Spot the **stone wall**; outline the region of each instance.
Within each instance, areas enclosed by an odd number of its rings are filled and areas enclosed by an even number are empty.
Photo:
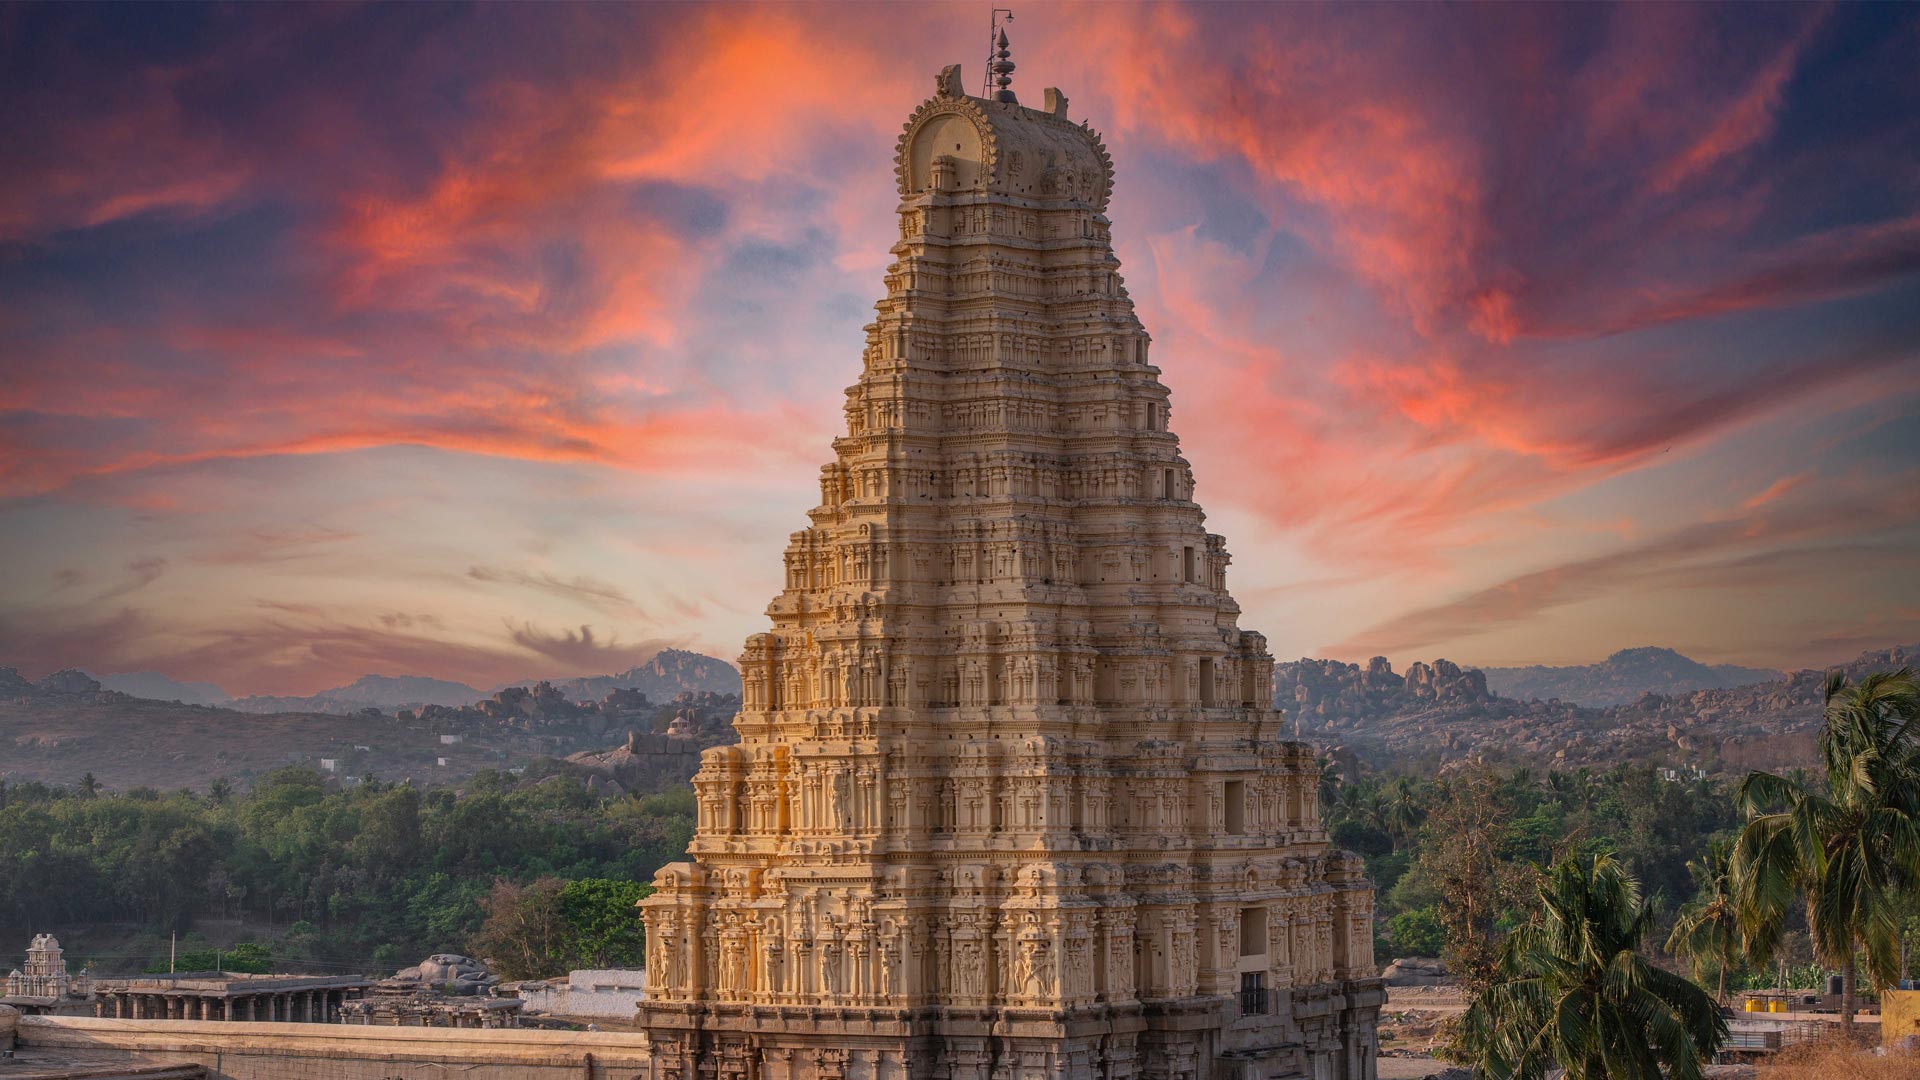
[[[547,1012],[557,1017],[630,1023],[634,1021],[638,1004],[645,998],[645,970],[601,969],[583,969],[571,972],[566,980],[523,983],[517,992],[529,1011]]]
[[[467,1080],[642,1080],[650,1075],[651,1056],[645,1036],[637,1033],[367,1027],[332,1025],[121,1020],[84,1017],[22,1017],[18,1037],[24,1047],[122,1051],[145,1062],[201,1064],[210,1080],[441,1080],[452,1074]]]

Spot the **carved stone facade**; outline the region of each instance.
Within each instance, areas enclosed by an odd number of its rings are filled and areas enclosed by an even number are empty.
[[[83,972],[76,977],[67,975],[67,959],[58,939],[50,934],[36,934],[27,946],[27,967],[18,967],[6,975],[6,996],[11,997],[85,997],[92,994],[92,976]]]
[[[1050,88],[1044,110],[969,96],[951,67],[907,123],[897,150],[900,234],[832,463],[821,472],[821,503],[786,548],[786,589],[769,605],[772,629],[747,641],[739,745],[706,750],[695,784],[700,818],[688,861],[663,868],[647,901],[649,999],[640,1006],[660,1080],[1025,1080],[1042,1077],[1371,1080],[1379,984],[1372,976],[1371,890],[1353,858],[1330,849],[1321,825],[1312,752],[1282,738],[1265,638],[1238,627],[1223,539],[1207,532],[1144,331],[1122,284],[1104,213],[1114,181],[1106,148]]]

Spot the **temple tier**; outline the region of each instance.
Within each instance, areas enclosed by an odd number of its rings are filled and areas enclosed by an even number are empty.
[[[696,781],[699,821],[687,861],[662,868],[643,910],[649,938],[649,1000],[640,1007],[661,1078],[676,1080],[1313,1077],[1317,1080],[1370,1080],[1380,983],[1372,977],[1372,893],[1354,856],[1330,849],[1320,823],[1313,753],[1282,738],[1264,637],[1238,628],[1222,537],[1207,533],[1148,340],[1119,275],[1105,214],[1114,179],[1106,148],[1050,88],[1042,110],[967,95],[954,67],[907,122],[897,150],[900,235],[832,462],[821,471],[821,502],[787,547],[785,589],[768,608],[773,628],[747,641],[739,745],[707,750]]]

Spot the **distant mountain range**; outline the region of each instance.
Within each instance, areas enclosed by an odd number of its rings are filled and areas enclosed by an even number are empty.
[[[419,676],[384,676],[364,675],[351,684],[304,697],[260,695],[237,698],[225,703],[231,709],[256,713],[301,712],[344,714],[374,708],[383,711],[434,704],[454,707],[473,704],[488,697],[487,693],[462,683]]]
[[[211,683],[199,682],[182,682],[156,672],[138,672],[95,676],[104,689],[121,692],[133,697],[161,701],[174,701],[194,705],[221,705],[233,699],[223,688]]]
[[[1559,667],[1539,666],[1482,669],[1488,690],[1500,696],[1522,700],[1559,700],[1596,708],[1630,703],[1645,694],[1678,695],[1700,690],[1729,688],[1786,679],[1782,671],[1730,665],[1706,665],[1669,648],[1645,647],[1620,650],[1598,664]]]
[[[224,707],[251,713],[318,713],[343,715],[374,707],[385,712],[434,705],[457,707],[480,703],[499,690],[513,686],[532,687],[545,680],[570,701],[582,703],[600,702],[614,689],[636,689],[653,702],[667,703],[683,692],[741,694],[741,676],[731,664],[711,656],[672,648],[663,650],[646,663],[616,674],[556,679],[532,677],[484,690],[459,682],[420,676],[365,675],[352,683],[305,696],[253,695],[235,698],[213,683],[180,681],[156,672],[119,673],[96,677],[99,688],[149,700]]]

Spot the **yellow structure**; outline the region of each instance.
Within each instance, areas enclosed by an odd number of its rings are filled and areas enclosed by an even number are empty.
[[[1882,1044],[1886,1047],[1920,1051],[1920,990],[1901,990],[1889,989],[1880,994]]]
[[[972,97],[953,66],[907,120],[896,153],[899,239],[815,510],[786,548],[784,590],[767,609],[773,626],[746,643],[738,745],[707,750],[697,779],[698,829],[686,861],[662,869],[646,902],[649,986],[639,1017],[655,1048],[658,1080],[1372,1079],[1381,983],[1372,976],[1372,893],[1356,857],[1331,849],[1320,821],[1313,751],[1283,738],[1264,636],[1238,627],[1223,537],[1208,533],[1150,344],[1119,274],[1105,211],[1114,186],[1109,152],[1053,88],[1037,110],[1014,101],[1003,43],[998,94]]]

